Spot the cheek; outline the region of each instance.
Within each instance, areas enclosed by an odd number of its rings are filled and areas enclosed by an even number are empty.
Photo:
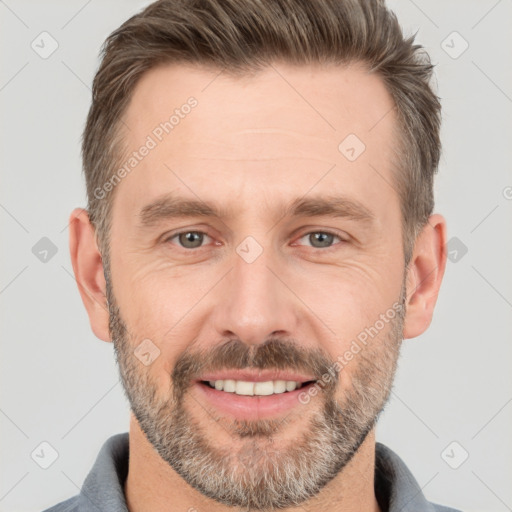
[[[395,275],[394,269],[385,269],[380,265],[347,260],[343,265],[334,266],[309,274],[308,278],[296,279],[293,289],[304,302],[309,305],[316,315],[336,332],[340,337],[344,338],[348,335],[355,335],[357,331],[378,319],[380,314],[386,311],[398,297],[399,290],[400,274]]]
[[[117,265],[112,273],[115,296],[123,315],[139,335],[146,333],[148,338],[150,333],[154,335],[166,327],[168,331],[185,314],[187,305],[197,299],[198,288],[194,279],[184,280],[183,271],[178,268],[161,268],[161,263],[155,260],[148,261],[141,257],[131,259],[129,255],[122,258],[118,258]],[[193,286],[190,281],[194,281]]]
[[[159,353],[157,359],[147,368],[161,393],[169,394],[169,377],[177,360],[183,352],[193,346],[199,329],[203,323],[204,318],[198,316],[201,312],[199,304],[218,279],[218,273],[211,270],[194,272],[181,268],[163,268],[154,264],[140,265],[129,268],[120,266],[118,278],[121,284],[117,289],[119,306],[131,334],[130,339],[134,350],[144,340],[148,339],[156,346]],[[121,271],[126,275],[126,279],[122,280]]]
[[[352,372],[359,366],[361,353],[368,357],[383,344],[390,332],[392,319],[396,317],[396,309],[399,299],[402,275],[397,271],[395,276],[392,268],[384,272],[381,268],[352,264],[346,267],[341,267],[316,275],[301,286],[293,289],[313,311],[316,319],[308,312],[309,318],[320,326],[317,336],[333,361],[338,361],[342,369],[339,373],[341,388],[349,389]]]

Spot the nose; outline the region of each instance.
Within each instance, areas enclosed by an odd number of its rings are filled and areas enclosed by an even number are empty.
[[[236,338],[245,343],[254,345],[263,343],[272,335],[276,335],[288,337],[293,335],[298,324],[299,312],[299,302],[287,286],[286,279],[277,260],[268,248],[256,260],[250,263],[246,261],[235,252],[233,259],[233,267],[222,282],[217,302],[214,308],[214,323],[217,333],[223,337]]]

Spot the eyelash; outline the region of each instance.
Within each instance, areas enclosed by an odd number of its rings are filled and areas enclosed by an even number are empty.
[[[300,236],[299,240],[307,236],[312,234],[319,233],[329,235],[339,239],[341,241],[337,244],[333,244],[332,246],[324,248],[317,248],[310,246],[310,248],[318,251],[327,252],[336,249],[337,245],[341,243],[346,243],[347,241],[337,234],[331,231],[327,230],[315,230],[304,233]],[[211,238],[208,234],[203,231],[197,230],[184,230],[173,234],[165,239],[164,238],[164,243],[170,243],[174,239],[178,237],[183,234],[190,233],[204,234],[207,237]],[[178,245],[178,247],[184,251],[189,252],[196,251],[205,247],[203,244],[199,247],[190,249],[182,247]]]

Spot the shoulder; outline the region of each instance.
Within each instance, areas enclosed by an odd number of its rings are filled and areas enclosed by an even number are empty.
[[[421,488],[404,461],[392,450],[386,446],[377,442],[376,447],[375,470],[375,493],[381,507],[389,512],[462,512],[459,510],[428,501],[423,493]]]
[[[95,503],[106,505],[100,510],[107,511],[123,511],[127,512],[123,489],[123,484],[127,475],[129,454],[129,435],[127,432],[114,435],[107,439],[102,446],[91,469],[86,477],[79,494],[55,505],[42,512],[99,512],[100,508]]]
[[[53,506],[43,511],[44,512],[74,512],[78,510],[79,495],[77,495]]]

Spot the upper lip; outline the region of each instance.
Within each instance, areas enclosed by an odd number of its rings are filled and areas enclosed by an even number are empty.
[[[257,371],[244,369],[242,370],[221,370],[203,374],[197,381],[233,380],[255,382],[262,382],[280,380],[289,381],[293,381],[302,383],[310,381],[316,381],[315,377],[302,374],[297,372],[285,370],[263,370]]]

